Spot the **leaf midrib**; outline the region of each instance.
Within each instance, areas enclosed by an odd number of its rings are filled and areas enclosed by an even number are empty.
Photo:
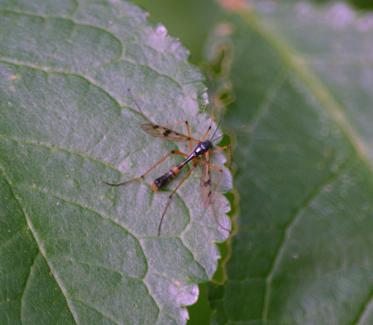
[[[308,66],[305,61],[299,61],[303,56],[297,53],[295,49],[291,48],[283,38],[272,30],[268,30],[260,18],[255,16],[251,13],[246,12],[240,15],[247,24],[254,30],[270,45],[283,61],[286,66],[295,73],[306,86],[309,91],[319,102],[349,141],[356,153],[360,158],[368,167],[373,175],[373,164],[369,158],[367,147],[368,147],[355,131],[354,127],[350,123],[347,118],[342,107],[341,103],[337,101],[324,84]]]

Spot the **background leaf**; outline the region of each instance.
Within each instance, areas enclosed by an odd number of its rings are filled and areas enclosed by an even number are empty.
[[[238,232],[233,241],[231,258],[227,266],[227,280],[224,286],[216,286],[209,294],[216,311],[215,319],[218,323],[331,324],[370,324],[373,318],[372,309],[373,266],[372,243],[373,222],[372,131],[372,89],[373,71],[371,67],[373,36],[371,15],[359,15],[342,3],[315,7],[306,1],[279,3],[268,1],[251,2],[251,9],[236,15],[227,16],[224,24],[218,26],[210,48],[210,59],[223,54],[226,69],[222,74],[232,82],[236,101],[228,111],[226,122],[235,130],[237,141],[234,160],[237,164],[236,185],[240,195]]]
[[[144,13],[136,7],[123,1],[98,2],[88,1],[20,1],[14,2],[0,1],[0,233],[0,323],[113,323],[148,324],[183,323],[188,316],[183,306],[193,303],[199,294],[196,283],[210,278],[214,272],[219,254],[213,242],[227,238],[227,233],[217,225],[211,213],[204,213],[199,194],[197,175],[183,187],[171,206],[160,239],[156,235],[160,215],[168,196],[167,192],[153,194],[145,183],[134,183],[124,188],[108,188],[102,181],[118,181],[139,175],[173,145],[146,135],[138,126],[145,121],[173,124],[177,120],[190,120],[197,135],[205,131],[210,122],[206,114],[199,112],[200,100],[205,97],[200,73],[187,63],[187,52],[178,42],[167,36],[167,31],[163,26],[149,27]],[[217,195],[216,205],[220,222],[227,223],[225,213],[230,209],[223,195]]]

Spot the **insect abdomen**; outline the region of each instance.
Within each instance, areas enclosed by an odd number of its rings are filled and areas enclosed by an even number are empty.
[[[170,174],[168,171],[167,173],[159,177],[153,181],[152,188],[155,192],[156,191],[163,188],[170,182],[173,177],[173,174]]]
[[[180,170],[178,167],[175,167],[173,168],[163,175],[154,180],[152,186],[153,191],[156,191],[163,188],[178,174]]]

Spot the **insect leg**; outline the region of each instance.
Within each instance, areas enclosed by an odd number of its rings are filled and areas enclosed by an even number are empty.
[[[183,123],[185,123],[186,131],[187,129],[187,134],[189,138],[188,145],[189,152],[192,152],[193,150],[193,142],[197,142],[192,138],[191,133],[191,131],[190,126],[188,121],[187,120]],[[198,163],[198,161],[196,160],[193,161],[193,166],[196,166]],[[199,142],[198,140],[197,143]]]
[[[228,152],[228,162],[227,166],[230,168],[232,164],[232,156],[233,158],[232,150],[232,146],[230,143],[224,146],[218,147],[220,146],[216,146],[211,150],[214,151],[223,151],[227,150]]]
[[[202,181],[201,179],[202,187],[202,196],[204,199],[205,214],[210,206],[211,207],[214,218],[217,224],[223,229],[228,232],[231,230],[221,224],[218,219],[212,202],[213,197],[213,193],[216,192],[220,185],[223,178],[223,170],[221,167],[210,162],[208,152],[205,157],[205,161],[204,170],[202,174]],[[215,170],[215,171],[219,172],[219,177],[215,185],[214,190],[212,190],[211,170]]]
[[[182,124],[182,122],[185,126],[186,132],[189,139],[188,142],[188,147],[190,153],[193,149],[193,142],[196,143],[200,142],[199,141],[193,138],[191,134],[191,131],[189,123],[186,119],[185,121],[177,121],[177,123],[176,125]]]
[[[212,163],[210,163],[209,166],[209,168],[214,170],[218,172],[219,172],[219,176],[217,177],[219,177],[216,183],[215,182],[215,187],[214,191],[216,191],[219,187],[223,178],[223,169],[219,166]]]
[[[146,175],[147,175],[154,169],[159,165],[162,163],[172,155],[179,155],[185,157],[189,156],[188,155],[178,150],[173,150],[171,151],[162,157],[148,169],[148,170],[138,177],[133,178],[129,180],[119,183],[111,183],[104,181],[103,181],[106,185],[113,186],[120,186],[125,185],[129,183],[137,180],[144,179]]]
[[[211,177],[210,158],[209,152],[208,151],[205,155],[205,160],[203,161],[203,165],[202,167],[203,169],[201,177],[201,181],[202,197],[204,207],[208,206],[211,199],[212,191],[212,181]]]
[[[205,133],[200,140],[201,142],[205,140],[207,137],[212,127],[211,125],[211,123]]]
[[[177,155],[185,157],[189,156],[188,155],[178,150],[172,150],[167,154],[162,157],[154,164],[144,173],[138,178],[140,178],[144,179],[146,175],[147,175],[155,168],[162,163],[172,155]]]
[[[158,236],[160,236],[162,224],[167,211],[169,207],[173,197],[176,192],[190,175],[195,168],[197,166],[192,166],[184,175],[176,187],[173,189],[168,198],[168,200],[164,209],[159,223],[158,230]]]
[[[190,126],[187,120],[183,123],[185,123],[185,127],[186,127],[187,134],[190,139],[188,142],[188,147],[190,153],[193,149],[193,139],[192,141]]]

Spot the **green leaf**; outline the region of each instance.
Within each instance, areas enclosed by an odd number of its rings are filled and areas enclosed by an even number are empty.
[[[231,258],[227,266],[227,280],[223,286],[215,286],[210,293],[210,301],[214,304],[216,321],[220,323],[281,324],[372,324],[373,256],[372,252],[373,238],[373,127],[372,57],[373,39],[373,19],[371,15],[359,15],[344,4],[338,3],[316,7],[305,1],[274,2],[270,1],[252,2],[251,10],[227,16],[225,22],[217,27],[210,49],[210,58],[223,58],[221,79],[231,81],[236,101],[228,110],[226,123],[234,130],[236,137],[234,160],[237,164],[236,185],[239,192],[239,216],[236,236],[233,240]]]
[[[195,173],[179,190],[169,209],[159,238],[156,230],[169,193],[153,193],[148,184],[175,163],[174,159],[151,175],[146,182],[134,182],[122,187],[109,187],[102,181],[117,182],[138,176],[175,145],[161,139],[152,138],[138,127],[143,121],[171,125],[178,120],[189,120],[197,137],[204,133],[212,121],[199,108],[205,92],[200,73],[187,62],[188,52],[175,40],[169,37],[164,26],[150,27],[146,21],[146,14],[126,1],[0,1],[0,323],[27,323],[34,324],[105,323],[148,324],[184,323],[188,315],[184,306],[194,302],[199,294],[196,283],[208,280],[214,272],[219,254],[214,242],[224,240],[229,234],[215,222],[230,226],[226,214],[230,206],[222,194],[215,193],[214,209],[205,210],[200,198],[199,173]],[[216,162],[223,163],[225,157],[217,155]]]

